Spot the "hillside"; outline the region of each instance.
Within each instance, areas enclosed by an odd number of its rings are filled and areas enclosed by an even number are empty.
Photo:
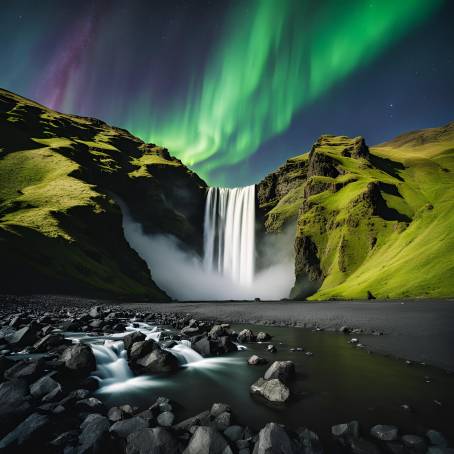
[[[0,90],[0,292],[70,293],[78,294],[143,297],[154,299],[169,299],[152,281],[146,263],[130,248],[123,235],[121,211],[114,199],[121,199],[128,207],[132,217],[141,223],[147,233],[163,232],[175,235],[195,250],[201,249],[205,183],[161,147],[144,143],[124,130],[110,126],[99,120],[58,113],[4,90]]]
[[[369,149],[362,137],[323,136],[315,143],[310,152],[289,160],[285,165],[258,184],[259,205],[264,214],[265,228],[268,232],[278,232],[290,221],[297,221],[295,245],[295,265],[296,283],[292,293],[294,297],[308,297],[312,299],[393,298],[418,297],[446,297],[454,295],[454,229],[454,122],[443,127],[421,130],[402,135],[391,141]]]

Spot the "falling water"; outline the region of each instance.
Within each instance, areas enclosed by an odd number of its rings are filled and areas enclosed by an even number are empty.
[[[255,245],[255,185],[241,188],[210,188],[207,195],[205,210],[204,233],[204,266],[206,271],[213,271],[228,276],[236,283],[242,285],[251,285],[254,277]]]

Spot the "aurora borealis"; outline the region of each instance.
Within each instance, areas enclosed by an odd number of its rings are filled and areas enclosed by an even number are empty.
[[[74,2],[5,0],[0,15],[0,35],[2,39],[0,85],[61,111],[96,117],[129,130],[144,140],[163,145],[212,184],[232,185],[253,183],[287,157],[303,152],[319,133],[371,134],[370,140],[380,141],[408,128],[431,126],[430,121],[447,121],[453,94],[446,93],[446,100],[424,117],[426,124],[415,113],[415,95],[420,94],[420,85],[405,79],[407,73],[415,77],[420,64],[422,73],[432,59],[431,46],[447,46],[442,27],[425,40],[425,26],[446,15],[447,5],[441,0],[328,0],[322,1],[300,0],[176,1],[165,2],[104,0]],[[430,85],[434,85],[434,97],[445,85],[450,75],[442,67],[453,68],[452,56],[442,50],[441,75],[430,73]],[[362,106],[368,106],[369,121],[357,118]],[[398,118],[386,113],[395,106],[403,109]],[[396,59],[394,72],[381,72],[392,60]],[[354,100],[358,107],[352,110],[344,99]],[[401,61],[400,54],[408,56],[409,62]],[[428,103],[420,99],[421,109]],[[397,49],[397,60],[391,53]]]

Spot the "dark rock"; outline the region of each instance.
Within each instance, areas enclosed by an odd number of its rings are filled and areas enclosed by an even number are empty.
[[[4,373],[4,377],[9,380],[20,379],[25,379],[30,382],[34,380],[42,373],[44,366],[44,362],[42,359],[36,360],[32,360],[26,359],[18,361],[9,369]]]
[[[157,428],[147,428],[134,432],[127,437],[126,454],[177,454],[181,453],[181,449],[178,440],[167,430],[158,426]]]
[[[41,378],[35,382],[30,386],[30,392],[33,397],[37,398],[41,398],[47,395],[56,396],[61,390],[61,385],[56,381],[49,375],[46,375]],[[50,396],[47,400],[51,400]]]
[[[87,411],[98,411],[103,408],[103,403],[98,399],[94,397],[88,397],[88,398],[80,400],[76,402],[76,407],[82,410]]]
[[[28,345],[32,345],[36,341],[38,329],[38,325],[32,324],[24,327],[9,335],[5,338],[8,343],[16,347],[23,347]]]
[[[299,428],[297,431],[300,442],[303,447],[303,454],[323,454],[323,449],[318,435],[314,432],[306,428]]]
[[[182,421],[175,425],[174,428],[179,431],[189,431],[190,428],[196,426],[204,426],[209,425],[211,421],[210,416],[210,412],[207,410],[195,416]]]
[[[412,434],[408,435],[405,435],[401,437],[402,441],[406,447],[412,450],[413,451],[411,452],[424,454],[425,453],[427,449],[427,445],[425,441],[422,437],[415,435],[410,435]]]
[[[98,318],[102,315],[102,310],[100,306],[95,306],[90,309],[89,314],[90,317],[95,319]]]
[[[333,436],[340,437],[350,437],[359,438],[359,425],[358,421],[354,420],[347,423],[338,424],[331,427],[331,432]]]
[[[225,411],[215,417],[214,424],[216,428],[220,431],[224,431],[225,430],[231,425],[231,421],[232,417],[230,411]]]
[[[134,369],[138,369],[143,373],[166,373],[175,371],[179,368],[179,364],[177,358],[171,353],[169,351],[163,350],[158,347],[151,352],[147,354],[143,357],[132,363],[131,364]]]
[[[12,449],[15,447],[22,447],[28,443],[35,442],[40,439],[49,423],[49,417],[38,413],[33,413],[21,423],[11,432],[0,441],[0,449]]]
[[[116,422],[124,419],[129,417],[133,414],[133,410],[132,407],[124,405],[125,406],[118,407],[120,406],[115,406],[110,408],[107,414],[108,419],[113,422]]]
[[[26,414],[31,408],[30,404],[26,398],[29,392],[29,388],[27,382],[24,380],[12,380],[0,384],[0,421],[8,420],[12,417],[20,416]]]
[[[398,429],[396,426],[386,425],[376,425],[372,427],[370,432],[372,436],[380,440],[385,441],[393,441],[397,439],[398,435]]]
[[[267,359],[256,355],[252,355],[248,360],[248,364],[251,365],[263,365],[268,363],[268,361]]]
[[[96,360],[92,350],[90,346],[82,343],[79,343],[67,348],[62,354],[61,359],[64,363],[66,368],[75,374],[83,376],[88,374],[92,371],[96,369]]]
[[[238,334],[237,340],[241,343],[247,343],[254,342],[255,340],[255,336],[253,332],[249,329],[244,329]]]
[[[222,403],[214,403],[211,408],[210,413],[211,416],[215,418],[220,415],[226,412],[231,412],[231,408],[228,404]]]
[[[352,438],[349,443],[352,454],[380,454],[380,449],[375,445],[371,442],[362,438]]]
[[[215,454],[233,454],[233,453],[226,439],[215,429],[213,427],[199,426],[196,430],[191,438],[187,447],[183,452],[185,454],[200,454],[204,453]]]
[[[146,420],[137,416],[115,422],[110,428],[110,432],[121,438],[127,438],[131,434],[135,432],[143,429],[149,427]]]
[[[277,350],[275,346],[271,344],[269,345],[268,345],[266,350],[271,353],[275,353]]]
[[[132,362],[146,355],[156,349],[159,349],[159,344],[150,338],[149,340],[141,341],[133,343],[129,351],[129,357]]]
[[[257,442],[255,444],[253,454],[296,454],[301,452],[283,427],[275,423],[268,423],[259,433]]]
[[[268,340],[272,338],[272,336],[265,332],[259,332],[256,337],[257,342],[263,342]]]
[[[234,426],[230,426],[223,431],[225,437],[232,442],[235,442],[241,439],[243,435],[243,429],[242,427],[237,425],[232,425]]]
[[[76,430],[70,430],[59,435],[50,442],[51,445],[56,447],[59,448],[63,448],[69,446],[76,446],[78,443],[79,432]]]
[[[124,347],[128,352],[134,343],[144,341],[146,337],[142,332],[138,331],[134,331],[130,333],[123,337]]]
[[[165,427],[171,427],[175,419],[175,415],[170,411],[163,411],[165,412],[159,414],[157,417],[157,421],[160,426]]]
[[[266,380],[273,379],[278,379],[286,384],[295,374],[295,364],[291,361],[275,361],[266,371],[263,378]]]
[[[70,341],[65,339],[63,335],[59,334],[49,334],[38,340],[34,345],[34,349],[38,352],[44,352],[48,351],[53,348],[63,345],[72,343]]]
[[[440,432],[433,430],[428,430],[426,434],[426,436],[429,440],[431,444],[436,446],[443,447],[447,447],[448,443],[446,439]]]
[[[77,454],[109,452],[108,451],[110,443],[109,428],[110,424],[107,418],[99,414],[94,414],[87,416],[81,425],[82,432],[79,436],[79,445],[77,449]]]
[[[2,376],[3,377],[4,372],[10,368],[15,364],[15,362],[9,358],[3,355],[0,355],[0,380]]]
[[[289,399],[290,395],[290,391],[288,387],[278,379],[264,380],[266,379],[260,378],[250,387],[250,392],[253,394],[257,394],[272,402],[285,402]]]

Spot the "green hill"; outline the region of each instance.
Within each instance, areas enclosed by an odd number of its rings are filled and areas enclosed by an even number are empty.
[[[144,143],[124,130],[112,127],[96,119],[61,114],[6,91],[0,90],[0,288],[2,293],[13,292],[68,293],[119,296],[136,296],[158,299],[168,298],[153,282],[145,262],[130,248],[123,235],[121,211],[113,198],[122,199],[128,207],[133,218],[141,222],[148,233],[164,232],[173,234],[198,251],[201,247],[205,183],[169,154],[164,148]]]
[[[391,141],[369,149],[361,137],[323,136],[315,143],[310,153],[292,159],[258,185],[259,203],[265,215],[265,227],[268,232],[280,231],[287,223],[296,220],[295,261],[296,284],[293,290],[293,297],[307,296],[311,299],[341,299],[364,298],[448,297],[454,295],[454,155],[454,122],[443,127],[427,129],[402,135]]]

